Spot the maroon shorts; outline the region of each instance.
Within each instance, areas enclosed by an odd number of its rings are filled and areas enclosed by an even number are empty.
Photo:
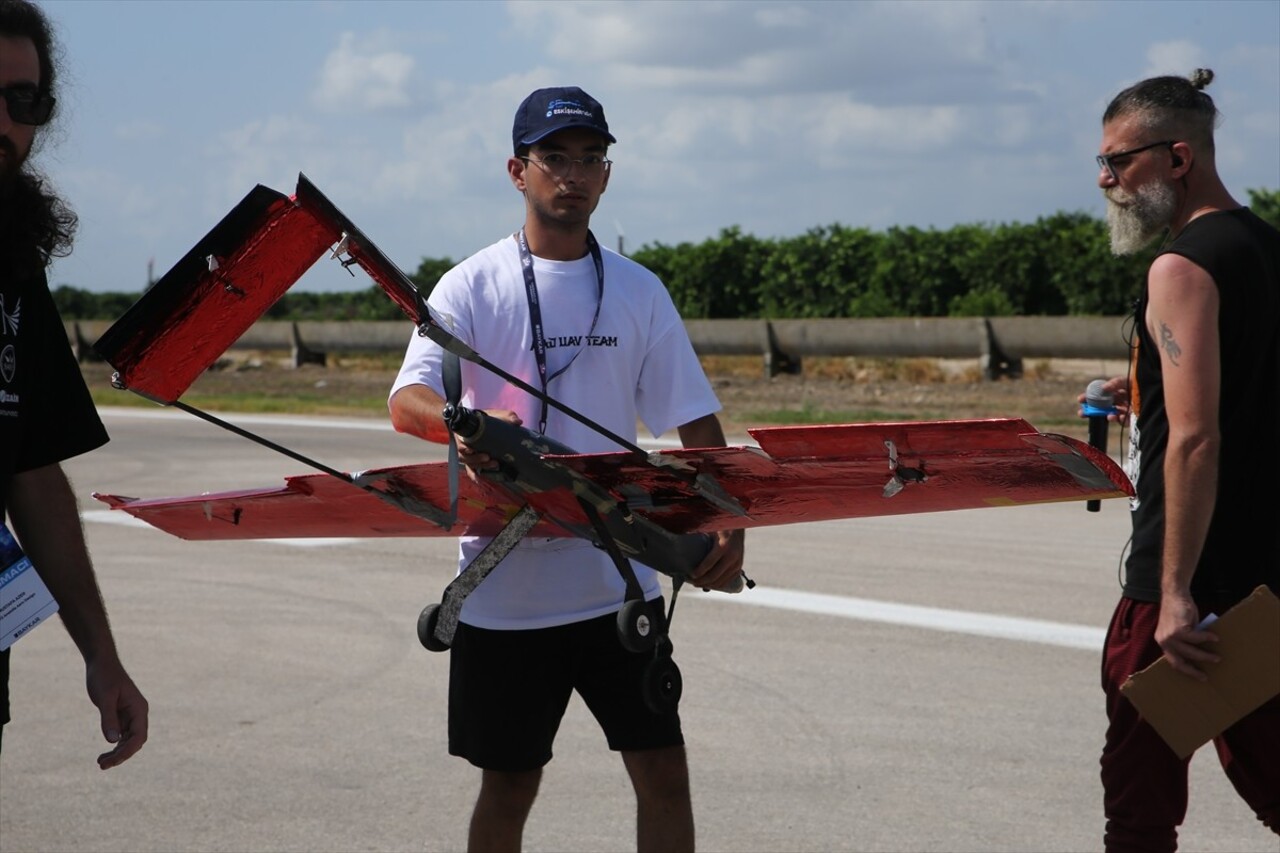
[[[1190,759],[1180,759],[1119,691],[1127,677],[1149,665],[1164,654],[1154,639],[1160,605],[1122,597],[1114,613],[1105,643],[1101,674],[1109,723],[1101,762],[1106,822],[1105,846],[1107,851],[1173,851],[1177,844],[1177,830],[1185,816],[1188,798],[1187,771]],[[1220,762],[1234,787],[1264,824],[1280,835],[1280,696],[1275,697],[1214,739]],[[1226,610],[1200,601],[1201,614]]]

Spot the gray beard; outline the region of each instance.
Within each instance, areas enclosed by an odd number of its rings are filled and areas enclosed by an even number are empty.
[[[1115,187],[1103,192],[1108,201],[1106,215],[1109,228],[1111,249],[1114,255],[1133,254],[1148,245],[1170,225],[1177,210],[1178,200],[1172,184],[1156,180],[1140,187],[1132,194]]]

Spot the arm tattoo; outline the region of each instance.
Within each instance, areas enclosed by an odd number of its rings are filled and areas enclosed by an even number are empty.
[[[1165,352],[1173,366],[1179,366],[1179,359],[1182,353],[1181,347],[1174,339],[1172,331],[1165,323],[1161,323],[1160,328],[1160,346]]]

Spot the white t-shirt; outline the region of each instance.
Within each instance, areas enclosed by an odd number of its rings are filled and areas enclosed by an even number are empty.
[[[661,281],[644,267],[602,246],[605,285],[593,331],[599,286],[592,256],[569,262],[532,259],[544,329],[547,376],[569,367],[549,382],[548,395],[625,439],[635,442],[639,420],[656,436],[721,408],[700,366],[681,319]],[[607,554],[582,539],[525,538],[465,601],[461,621],[487,629],[524,629],[566,624],[617,611],[624,599],[625,585]],[[527,296],[516,239],[511,236],[478,252],[445,274],[429,296],[428,307],[435,320],[490,362],[536,388],[540,386]],[[525,427],[536,430],[542,408],[539,400],[480,366],[461,361],[462,405],[476,409],[510,409],[520,416]],[[391,394],[406,386],[420,383],[444,397],[441,369],[443,349],[415,331]],[[546,434],[582,453],[622,450],[610,440],[552,407],[548,409]],[[657,573],[648,567],[632,562],[648,600],[661,594]],[[489,538],[460,538],[460,572],[489,542]]]

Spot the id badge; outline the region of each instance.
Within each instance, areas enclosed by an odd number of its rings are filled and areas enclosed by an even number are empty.
[[[58,604],[6,525],[0,524],[0,650],[6,649],[58,611]]]

